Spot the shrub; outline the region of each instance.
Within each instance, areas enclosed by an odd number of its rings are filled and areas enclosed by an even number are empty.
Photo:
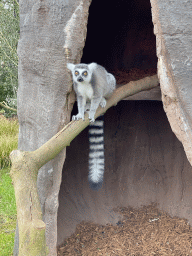
[[[9,156],[12,150],[16,149],[18,145],[18,127],[19,129],[18,120],[16,119],[8,119],[1,115],[0,116],[0,169],[6,167],[10,166],[10,161]]]

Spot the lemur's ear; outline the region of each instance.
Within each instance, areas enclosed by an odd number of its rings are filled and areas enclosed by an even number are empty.
[[[74,70],[75,66],[75,65],[71,63],[67,63],[67,68],[72,71]]]
[[[88,65],[89,70],[92,71],[97,67],[97,64],[96,63],[92,63]]]

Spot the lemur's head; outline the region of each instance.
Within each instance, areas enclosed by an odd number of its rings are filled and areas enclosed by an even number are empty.
[[[73,81],[78,83],[85,82],[90,82],[90,79],[91,81],[93,71],[97,64],[96,63],[86,64],[77,64],[75,65],[71,63],[67,63],[67,68],[72,71]]]

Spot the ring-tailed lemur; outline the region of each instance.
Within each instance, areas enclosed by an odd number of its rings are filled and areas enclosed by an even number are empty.
[[[91,188],[97,191],[102,185],[104,173],[104,123],[102,115],[95,121],[94,117],[97,109],[99,106],[104,107],[106,106],[106,99],[111,97],[112,94],[116,87],[116,81],[114,76],[106,71],[103,67],[95,63],[87,64],[79,64],[75,65],[70,63],[67,64],[68,69],[72,72],[73,80],[73,86],[77,96],[78,114],[73,116],[72,120],[84,119],[84,113],[89,110],[89,118],[91,123],[89,127],[89,175],[88,177]]]

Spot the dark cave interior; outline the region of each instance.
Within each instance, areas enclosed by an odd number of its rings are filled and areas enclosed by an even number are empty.
[[[148,75],[153,75],[157,73],[156,41],[156,38],[153,32],[153,27],[151,11],[151,5],[149,0],[130,0],[106,1],[98,0],[92,2],[89,10],[89,14],[87,30],[87,36],[85,46],[83,52],[82,63],[88,63],[95,62],[105,67],[109,71],[115,75],[118,84],[123,84],[128,82],[131,80],[137,80]]]

